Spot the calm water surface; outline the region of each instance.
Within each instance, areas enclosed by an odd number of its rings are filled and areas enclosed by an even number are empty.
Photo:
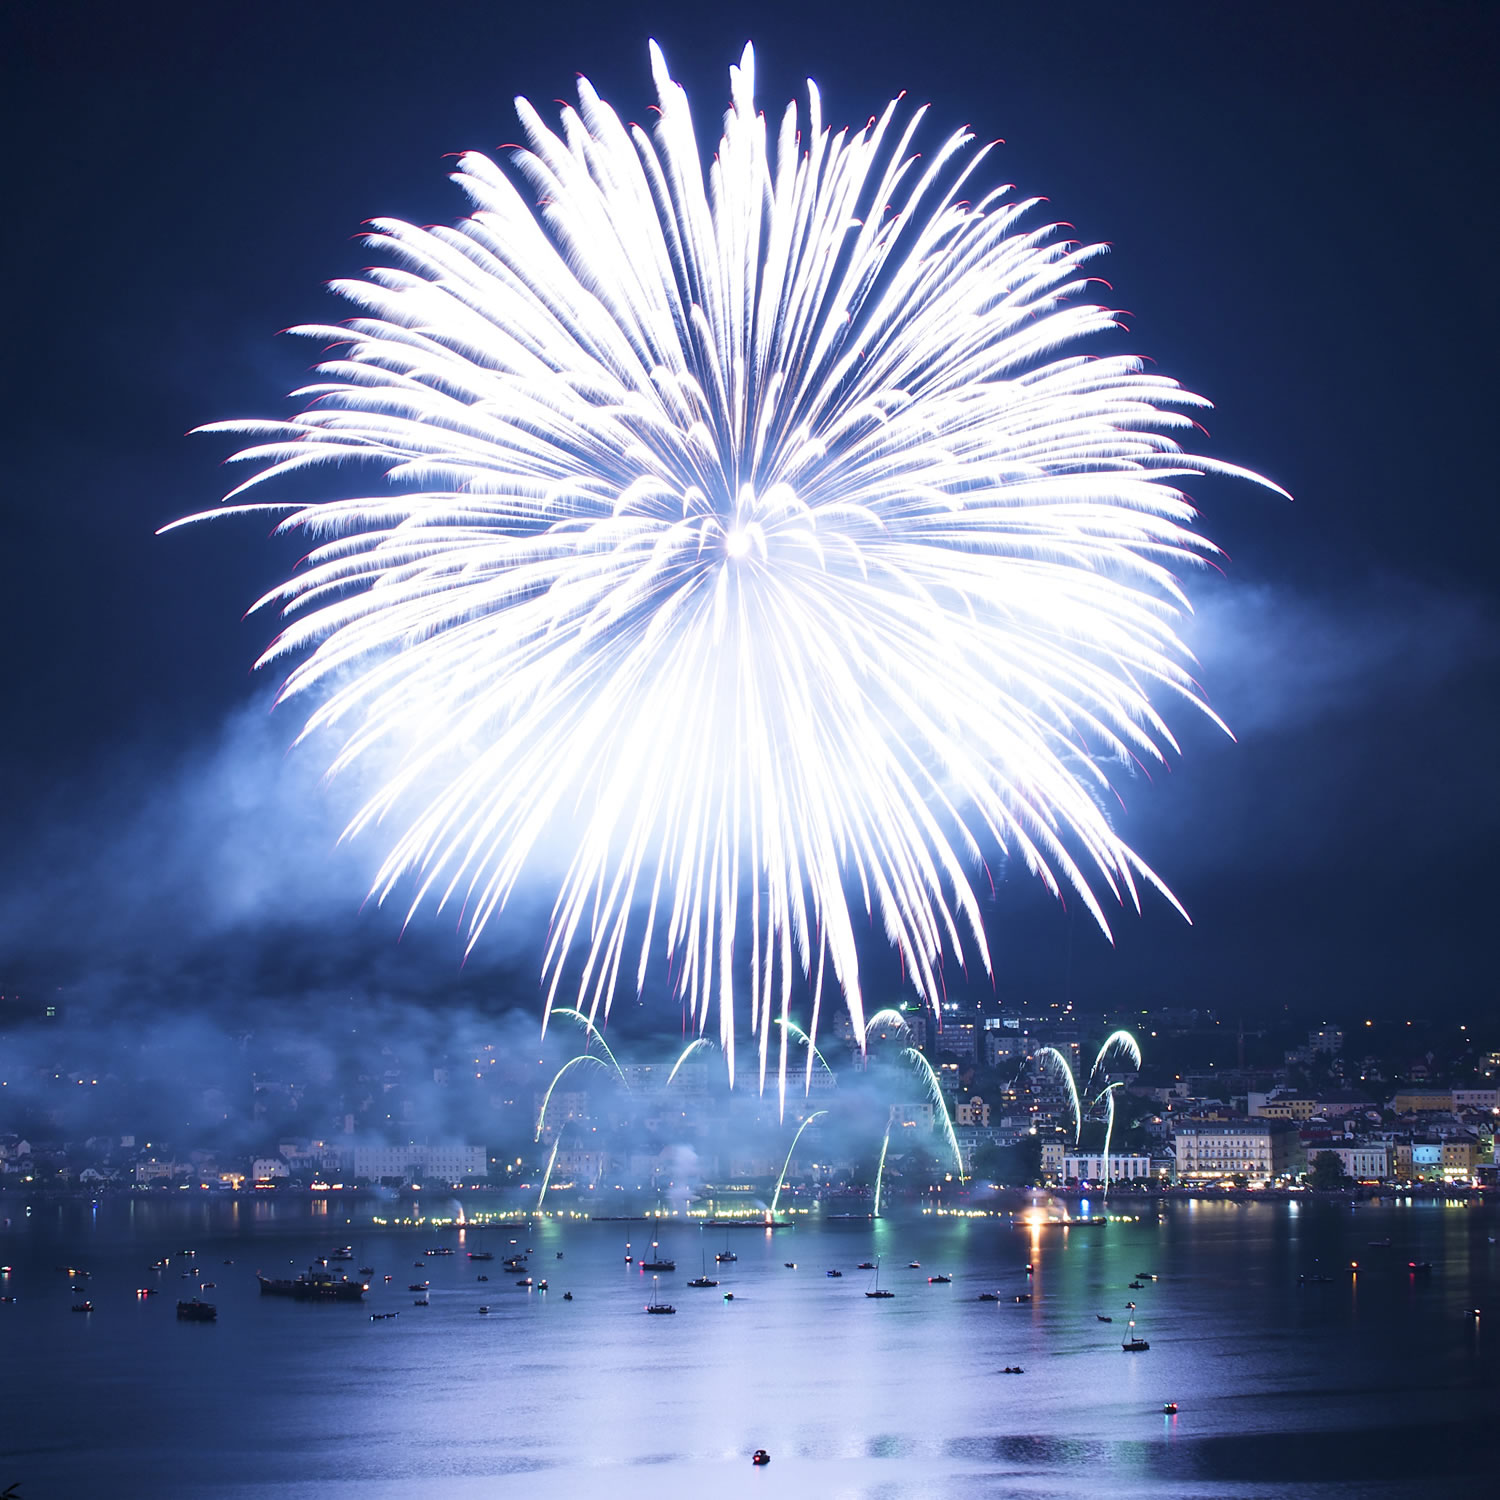
[[[676,1317],[644,1317],[651,1279],[623,1261],[625,1242],[650,1243],[646,1225],[539,1222],[532,1230],[396,1231],[282,1202],[22,1204],[0,1205],[0,1261],[11,1265],[0,1310],[0,1488],[19,1480],[21,1500],[283,1500],[622,1496],[898,1500],[962,1496],[1288,1496],[1427,1496],[1493,1479],[1500,1375],[1500,1212],[1474,1207],[1176,1204],[1151,1219],[1084,1230],[1015,1230],[1006,1220],[915,1220],[731,1234],[738,1263],[713,1270],[726,1237],[677,1220],[659,1233],[679,1270],[661,1281]],[[259,1296],[254,1271],[291,1274],[345,1241],[378,1273],[363,1306],[309,1306]],[[220,1316],[211,1327],[176,1322],[174,1301],[197,1290],[174,1253],[190,1246]],[[500,1265],[514,1238],[550,1291],[526,1291]],[[893,1300],[870,1301],[858,1261],[880,1257]],[[73,1314],[68,1264],[88,1268],[92,1315]],[[1149,1353],[1121,1353],[1131,1298]],[[408,1282],[431,1280],[430,1307],[415,1308]],[[424,1248],[441,1243],[461,1252],[414,1267]],[[705,1260],[718,1290],[687,1288]],[[488,1265],[465,1261],[464,1246],[497,1252]],[[1335,1281],[1298,1287],[1298,1273],[1318,1271]],[[753,1471],[748,1454],[768,1448],[772,1467]],[[1407,1275],[1407,1260],[1431,1261],[1431,1277]],[[1161,1278],[1133,1292],[1127,1283],[1146,1270]]]

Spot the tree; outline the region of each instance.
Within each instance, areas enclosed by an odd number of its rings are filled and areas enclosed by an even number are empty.
[[[1343,1164],[1337,1153],[1329,1150],[1317,1152],[1313,1160],[1308,1176],[1309,1184],[1316,1190],[1335,1190],[1347,1185],[1350,1180],[1343,1171]]]

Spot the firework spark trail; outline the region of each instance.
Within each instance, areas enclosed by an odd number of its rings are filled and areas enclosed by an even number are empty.
[[[1036,1051],[1033,1058],[1045,1070],[1049,1065],[1060,1073],[1067,1089],[1070,1109],[1075,1126],[1075,1147],[1080,1140],[1084,1113],[1076,1078],[1070,1061],[1057,1047],[1045,1046]]]
[[[557,1133],[545,1171],[536,1207],[537,1213],[542,1210],[553,1169],[558,1153],[563,1132],[561,1128]]]
[[[812,1113],[802,1122],[794,1136],[779,1176],[769,1215],[774,1219],[779,1201],[779,1197],[791,1159],[802,1134],[813,1121],[827,1114],[827,1110],[820,1110]]]
[[[910,1036],[911,1026],[900,1011],[893,1008],[885,1008],[874,1013],[865,1021],[862,1034],[862,1047],[867,1050],[871,1032],[882,1026],[894,1026],[905,1036]]]
[[[948,1145],[953,1155],[956,1171],[961,1182],[967,1180],[961,1153],[939,1079],[925,1055],[912,1046],[902,1049],[901,1057],[910,1060],[927,1085],[934,1108],[941,1116]]]
[[[778,1019],[776,1023],[785,1032],[796,1038],[809,1049],[805,1075],[804,1095],[810,1094],[814,1060],[832,1077],[834,1072],[810,1035],[794,1021]],[[780,1111],[783,1118],[785,1107],[785,1066],[780,1071]]]
[[[578,1022],[584,1027],[586,1035],[586,1046],[590,1040],[597,1040],[609,1062],[624,1085],[629,1088],[628,1080],[615,1057],[601,1031],[590,1018],[575,1009],[567,1007],[553,1007],[549,1016],[558,1016]]]
[[[878,1219],[880,1214],[883,1174],[887,1155],[890,1132],[893,1120],[889,1118],[883,1138],[877,1171],[874,1198],[874,1206],[873,1217]]]
[[[586,1063],[607,1069],[607,1065],[601,1059],[590,1054],[582,1054],[566,1061],[554,1076],[545,1093],[539,1114],[534,1140],[540,1141],[545,1125],[546,1115],[554,1091],[558,1083],[569,1070],[577,1065]]]
[[[651,45],[660,110],[653,134],[625,124],[585,80],[556,133],[524,99],[513,174],[470,152],[454,172],[474,209],[456,228],[374,219],[369,241],[387,263],[334,285],[355,316],[298,330],[331,346],[295,418],[213,424],[251,441],[235,458],[259,467],[213,516],[275,509],[313,541],[302,567],[260,601],[288,621],[261,661],[294,661],[280,695],[309,705],[302,735],[337,733],[334,774],[383,751],[397,766],[346,830],[395,827],[371,894],[461,907],[470,949],[548,848],[569,849],[542,961],[548,1007],[567,989],[596,1021],[632,969],[637,993],[663,959],[701,1032],[715,1011],[732,1082],[737,1008],[747,1003],[763,1089],[773,1022],[807,983],[816,1020],[826,971],[864,1034],[857,933],[877,921],[923,1001],[935,1003],[944,953],[992,962],[967,868],[999,849],[1060,894],[1070,887],[1107,933],[1103,897],[1139,909],[1141,883],[1176,901],[1109,823],[1105,762],[1153,764],[1178,748],[1156,699],[1207,710],[1175,624],[1189,604],[1176,574],[1214,556],[1180,483],[1205,474],[1257,476],[1178,447],[1207,402],[1128,355],[1092,349],[1118,316],[1086,300],[1102,249],[1027,218],[1038,202],[983,183],[990,150],[964,129],[919,155],[912,144],[926,112],[891,103],[862,130],[830,129],[815,85],[774,124],[756,111],[752,49],[730,71],[731,102],[716,151],[703,151],[685,94]],[[347,474],[361,462],[381,473],[389,489],[320,503],[239,500],[244,489],[323,466]]]
[[[699,1037],[688,1043],[676,1060],[668,1076],[664,1089],[670,1086],[683,1064],[693,1052],[699,1048],[713,1045],[711,1039],[704,1037]]]

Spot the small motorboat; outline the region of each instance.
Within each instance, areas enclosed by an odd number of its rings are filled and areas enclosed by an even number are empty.
[[[1418,1262],[1409,1260],[1407,1268],[1410,1275],[1422,1275],[1431,1274],[1433,1268],[1431,1263],[1426,1261]]]
[[[1298,1276],[1299,1284],[1328,1284],[1332,1282],[1333,1278],[1325,1273],[1306,1273]]]
[[[479,1251],[469,1251],[466,1258],[472,1261],[491,1261],[495,1258],[491,1252]]]
[[[211,1281],[202,1283],[202,1288],[206,1290],[209,1289],[216,1289],[216,1283]]]
[[[548,1281],[544,1278],[537,1282],[537,1290],[544,1292],[548,1290]]]
[[[949,1275],[937,1274],[927,1278],[929,1284],[951,1284],[953,1278]]]
[[[1018,1304],[1029,1303],[1033,1300],[1031,1293],[1021,1293],[1014,1296],[1014,1302]]]
[[[920,1262],[915,1260],[908,1263],[908,1268],[916,1269],[920,1269]]]
[[[1112,1316],[1100,1315],[1096,1315],[1096,1320],[1102,1323],[1112,1323]]]
[[[373,1276],[375,1273],[373,1267],[358,1267],[358,1274],[362,1276]]]
[[[716,1262],[721,1263],[733,1263],[737,1261],[737,1256],[734,1252],[728,1251],[716,1253]]]
[[[1029,1276],[1033,1274],[1034,1269],[1032,1263],[1027,1263],[1024,1268],[1025,1274]]]
[[[871,1270],[875,1269],[875,1263],[866,1261],[859,1263],[857,1269],[862,1270]]]
[[[843,1273],[839,1270],[835,1269],[830,1269],[825,1272],[825,1276],[829,1278],[841,1278]]]
[[[573,1300],[573,1295],[570,1291],[563,1294],[563,1300],[569,1301]]]
[[[84,1301],[72,1304],[71,1310],[76,1313],[91,1313],[94,1309],[91,1301],[86,1300]]]
[[[1133,1300],[1124,1305],[1127,1310],[1133,1310],[1136,1308],[1136,1304]]]
[[[558,1251],[555,1256],[556,1259],[560,1259],[564,1258],[564,1252]]]
[[[735,1300],[735,1295],[731,1292],[726,1292],[723,1296],[723,1301],[731,1301]]]
[[[533,1279],[529,1277],[518,1278],[515,1284],[518,1286],[529,1287],[533,1287]]]
[[[426,1281],[419,1283],[415,1283],[409,1284],[408,1291],[421,1292],[428,1290],[430,1284]]]
[[[757,1449],[752,1456],[752,1464],[755,1466],[766,1466],[771,1462],[771,1458],[768,1452],[763,1449]]]
[[[223,1261],[223,1264],[227,1266],[231,1266],[235,1264],[234,1259],[227,1259]]]
[[[481,1305],[478,1309],[478,1313],[481,1315],[488,1315],[490,1312],[490,1307],[487,1305]]]
[[[481,1274],[476,1277],[477,1282],[486,1283],[490,1280],[487,1274]]]
[[[993,1291],[979,1293],[977,1300],[989,1302],[998,1302],[1002,1300],[1000,1293]]]
[[[203,1302],[195,1298],[188,1301],[177,1301],[176,1316],[180,1321],[216,1322],[217,1310],[214,1304]]]
[[[414,1268],[424,1268],[426,1264],[425,1260],[420,1259],[413,1262]]]
[[[646,1305],[645,1310],[648,1314],[666,1315],[667,1314],[675,1314],[676,1310],[674,1306],[666,1303],[653,1303]]]
[[[430,1300],[425,1294],[421,1297],[414,1299],[414,1306],[425,1307],[430,1305]]]
[[[796,1269],[797,1263],[795,1262],[785,1262],[784,1267],[788,1269]]]
[[[1000,1373],[1008,1375],[1019,1375],[1024,1373],[1023,1367],[1015,1366],[1007,1366],[1002,1369]]]
[[[1143,1283],[1138,1280],[1129,1284],[1129,1289],[1136,1290],[1143,1289]]]
[[[1176,1415],[1179,1409],[1178,1404],[1172,1400],[1163,1404],[1162,1410],[1165,1415]]]
[[[384,1283],[388,1284],[393,1281],[393,1276],[389,1274],[385,1274],[383,1278]]]

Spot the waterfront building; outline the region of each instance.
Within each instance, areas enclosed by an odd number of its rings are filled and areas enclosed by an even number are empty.
[[[1061,1171],[1064,1182],[1075,1181],[1081,1184],[1101,1184],[1105,1177],[1103,1153],[1089,1154],[1070,1154],[1064,1154]],[[1112,1153],[1109,1158],[1108,1177],[1110,1181],[1131,1180],[1150,1180],[1156,1173],[1151,1156],[1116,1154]]]
[[[1398,1114],[1432,1112],[1450,1113],[1454,1106],[1453,1091],[1446,1089],[1435,1089],[1422,1087],[1399,1090],[1391,1101],[1391,1109]]]
[[[1270,1120],[1202,1121],[1179,1124],[1175,1140],[1178,1179],[1188,1182],[1214,1181],[1241,1175],[1255,1183],[1268,1183],[1298,1168],[1301,1154],[1295,1125],[1291,1121]]]

